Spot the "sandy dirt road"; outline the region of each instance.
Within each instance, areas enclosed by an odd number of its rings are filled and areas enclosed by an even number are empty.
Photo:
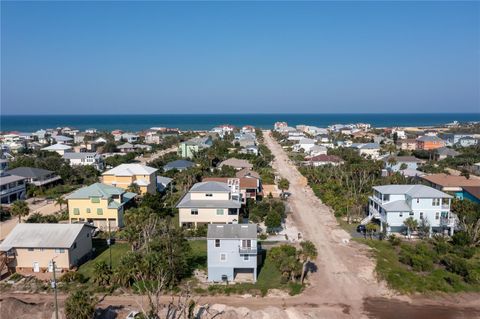
[[[176,146],[163,150],[157,151],[157,152],[148,157],[138,156],[135,158],[140,164],[145,165],[149,162],[161,157],[166,154],[173,152],[177,152],[178,148],[178,146]]]

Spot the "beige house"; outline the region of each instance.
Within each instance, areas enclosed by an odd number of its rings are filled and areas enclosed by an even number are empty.
[[[24,273],[41,273],[53,271],[52,261],[55,261],[57,271],[67,270],[79,265],[88,259],[92,250],[92,240],[91,238],[94,227],[84,224],[30,224],[26,223],[17,225],[0,245],[0,250],[6,254],[8,269]]]
[[[241,206],[241,198],[238,185],[228,185],[230,184],[214,181],[195,183],[190,190],[180,201],[177,205],[179,212],[179,222],[180,226],[190,228],[208,224],[236,224],[239,220],[239,210]]]
[[[137,195],[134,193],[126,192],[124,189],[100,183],[96,183],[80,189],[67,196],[69,217],[70,223],[89,223],[103,230],[122,228],[124,224],[123,221],[124,206]]]
[[[149,193],[154,195],[157,189],[156,180],[156,173],[157,169],[147,166],[139,164],[122,164],[103,173],[102,176],[103,183],[117,187],[127,189],[130,185],[134,184],[138,185],[141,194]]]

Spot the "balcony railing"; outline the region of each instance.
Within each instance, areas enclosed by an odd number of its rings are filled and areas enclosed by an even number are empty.
[[[444,217],[440,218],[440,226],[454,226],[455,222],[455,219],[453,218],[447,218]]]
[[[257,254],[257,248],[249,247],[239,247],[239,253],[242,254]]]

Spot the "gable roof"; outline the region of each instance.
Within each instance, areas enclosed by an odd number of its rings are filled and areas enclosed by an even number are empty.
[[[54,173],[53,171],[48,170],[39,168],[31,167],[19,167],[6,171],[7,175],[8,174],[20,176],[27,178],[37,178],[45,176]]]
[[[336,162],[341,162],[342,160],[340,157],[333,155],[319,154],[321,155],[314,156],[309,158],[308,161],[315,162],[333,162],[338,163]]]
[[[373,189],[383,194],[406,194],[413,198],[453,198],[452,196],[431,187],[423,185],[384,185],[380,186],[374,186]]]
[[[102,175],[110,175],[123,176],[144,175],[149,175],[157,171],[157,169],[155,168],[144,165],[133,163],[131,164],[122,164],[111,169],[103,173]]]
[[[134,145],[130,143],[125,143],[116,147],[119,149],[135,148],[134,147]]]
[[[0,245],[0,251],[7,251],[13,248],[70,248],[84,227],[89,227],[94,228],[93,226],[82,224],[68,224],[22,223],[17,225]]]
[[[187,160],[184,160],[180,159],[182,160],[177,160],[167,163],[163,168],[168,170],[169,169],[183,169],[195,166],[195,163],[192,162]]]
[[[236,177],[239,178],[244,177],[251,178],[260,179],[260,177],[259,173],[256,172],[247,168],[244,168],[237,172],[236,173]]]
[[[47,147],[42,148],[42,150],[52,151],[63,150],[67,150],[72,149],[72,147],[68,145],[57,143],[58,144],[54,144]]]
[[[8,174],[6,175],[2,175],[0,179],[0,185],[7,185],[7,184],[23,180],[27,179],[26,178],[22,176],[12,175]]]
[[[235,179],[239,180],[239,184],[241,189],[248,189],[257,188],[257,179],[245,177],[240,178],[222,177],[207,177],[202,179],[203,182],[216,181],[216,182],[227,183],[228,185],[228,180]]]
[[[396,161],[400,163],[405,162],[419,163],[423,162],[423,161],[413,156],[398,156],[392,155],[388,156],[385,156],[382,160],[387,163],[390,158],[394,158]]]
[[[86,158],[90,156],[91,156],[95,157],[100,156],[96,154],[98,153],[92,152],[68,152],[63,155],[63,158],[68,159],[82,159]]]
[[[438,142],[443,141],[442,139],[436,136],[426,135],[420,137],[419,138],[418,136],[417,141],[428,142]]]
[[[468,193],[472,196],[479,200],[480,200],[480,186],[465,186],[464,188],[463,186],[463,191]]]
[[[210,224],[208,225],[207,238],[210,239],[257,239],[257,225],[253,224],[226,224],[222,225]]]
[[[120,195],[126,192],[121,188],[116,187],[100,183],[94,183],[94,184],[81,188],[72,193],[65,198],[68,199],[87,199],[93,197],[100,197],[106,199],[110,198],[113,195]]]
[[[449,175],[441,173],[443,174],[435,174],[422,176],[423,179],[431,183],[445,187],[454,187],[475,186],[480,186],[480,179],[472,179],[474,178],[468,179],[463,176]]]

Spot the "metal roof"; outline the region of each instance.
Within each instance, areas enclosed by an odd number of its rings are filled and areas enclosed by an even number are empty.
[[[72,147],[64,144],[60,144],[59,143],[52,145],[41,149],[44,150],[49,150],[53,151],[60,150],[65,150],[72,149]]]
[[[103,173],[102,175],[128,176],[139,175],[149,175],[157,171],[155,168],[139,164],[122,164],[118,166]]]
[[[428,186],[422,185],[385,185],[381,186],[374,186],[373,189],[383,194],[406,194],[414,198],[453,198],[452,196]]]
[[[231,166],[235,168],[253,168],[253,165],[246,160],[234,158],[230,158],[226,160],[225,160],[218,164],[219,169],[220,168],[225,165],[227,166]]]
[[[405,200],[399,200],[391,202],[381,205],[387,212],[391,211],[398,212],[404,212],[411,211],[411,209]]]
[[[192,167],[195,165],[193,162],[186,160],[176,160],[166,164],[163,168],[165,169],[163,170],[179,169],[183,169],[187,168]]]
[[[100,197],[106,199],[110,198],[113,195],[120,195],[126,192],[121,188],[116,187],[100,183],[96,183],[91,185],[84,187],[74,192],[66,197],[66,199],[87,199],[93,197]]]
[[[207,182],[202,182],[194,184],[191,188],[189,192],[230,192],[230,188],[227,183],[215,181],[205,181]]]
[[[53,171],[48,170],[39,168],[31,167],[19,167],[6,171],[7,175],[8,174],[26,177],[27,178],[38,178],[54,173]]]
[[[22,180],[25,180],[26,178],[21,176],[13,175],[3,175],[1,176],[0,177],[0,185],[5,185],[10,183],[15,182]]]
[[[222,225],[212,224],[208,224],[207,239],[257,239],[257,226],[254,224],[226,224]]]
[[[56,224],[34,223],[23,223],[21,224],[17,224],[15,227],[0,245],[0,251],[7,251],[13,248],[70,248],[84,227],[93,227],[85,224]]]
[[[97,153],[93,152],[68,152],[63,155],[63,158],[68,159],[82,159],[86,158],[90,156],[94,157],[98,157],[99,156]]]

